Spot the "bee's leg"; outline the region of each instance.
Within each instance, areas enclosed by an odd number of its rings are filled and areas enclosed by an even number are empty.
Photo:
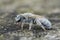
[[[32,24],[32,20],[29,25],[29,30],[31,30],[32,26],[33,22]]]
[[[45,31],[46,31],[45,27],[41,24],[41,28]]]
[[[46,31],[45,27],[42,25],[40,21],[36,19],[36,21],[37,25],[41,26],[41,28],[45,31]]]
[[[23,21],[21,24],[21,28],[23,31],[23,27],[25,22]]]
[[[23,31],[23,23],[21,23],[21,28]]]

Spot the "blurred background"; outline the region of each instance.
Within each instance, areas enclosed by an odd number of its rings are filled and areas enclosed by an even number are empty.
[[[60,1],[60,0],[0,0],[0,9],[1,11],[0,12],[11,12],[16,11],[21,13],[22,12],[33,12],[31,13],[37,12],[38,13],[39,11],[39,15],[41,13],[51,13],[53,11],[59,11],[60,9],[60,3],[59,5]]]
[[[0,40],[60,40],[60,0],[0,0]],[[46,32],[41,32],[39,29],[38,33],[35,29],[34,33],[31,31],[27,31],[28,29],[26,31],[26,29],[22,31],[20,31],[20,27],[14,24],[15,22],[15,20],[14,19],[17,14],[21,14],[22,13],[32,13],[45,16],[46,17],[51,21],[52,25],[52,27],[56,29],[57,30],[49,30]]]

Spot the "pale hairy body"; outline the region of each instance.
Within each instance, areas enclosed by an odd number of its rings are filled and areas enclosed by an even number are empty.
[[[47,25],[48,23],[49,25],[47,26],[52,26],[51,25],[50,21],[43,16],[37,15],[30,13],[25,13],[23,14],[19,14],[21,15],[27,19],[28,21],[28,18],[34,18],[36,22],[36,25],[38,25],[45,31],[46,31],[45,27],[41,24],[43,23]],[[32,26],[33,25],[34,25],[31,19],[30,23],[26,23],[23,21],[25,21],[24,19],[21,23],[21,28],[23,29],[24,24],[29,24],[29,30],[31,30]],[[46,22],[45,23],[45,21],[46,21]],[[48,28],[49,27],[47,27],[47,28]]]

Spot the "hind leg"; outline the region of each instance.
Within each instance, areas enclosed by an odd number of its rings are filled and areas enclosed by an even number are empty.
[[[41,26],[41,28],[45,31],[46,31],[45,27],[41,24],[40,20],[35,19],[37,20],[36,21],[37,25]]]
[[[45,27],[42,25],[41,24],[41,28],[45,31],[46,31]]]

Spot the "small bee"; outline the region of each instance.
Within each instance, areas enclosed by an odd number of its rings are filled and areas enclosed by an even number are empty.
[[[14,19],[18,22],[21,22],[23,24],[21,26],[23,30],[24,21],[26,24],[28,21],[29,25],[29,30],[31,30],[33,23],[34,22],[36,22],[37,25],[41,26],[44,31],[46,31],[46,29],[44,28],[51,29],[52,28],[51,24],[52,25],[50,21],[46,18],[43,16],[37,15],[30,13],[23,13],[25,14],[16,15],[18,16]],[[27,21],[27,22],[26,23],[26,21]]]

